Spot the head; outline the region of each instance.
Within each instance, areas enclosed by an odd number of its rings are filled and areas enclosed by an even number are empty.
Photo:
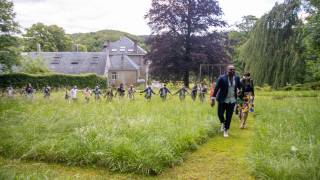
[[[250,99],[246,96],[243,98],[244,102],[248,102],[249,100]]]
[[[228,65],[227,68],[227,74],[230,76],[234,76],[235,74],[235,66],[233,65]]]

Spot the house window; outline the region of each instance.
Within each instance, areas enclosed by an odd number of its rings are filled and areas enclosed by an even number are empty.
[[[135,50],[132,49],[128,49],[128,52],[133,52]]]
[[[111,74],[111,78],[112,80],[116,80],[117,78],[117,73],[116,72],[112,72]]]
[[[70,63],[74,65],[79,64],[79,62],[72,62]]]
[[[117,52],[117,49],[113,49],[110,51],[114,52]]]

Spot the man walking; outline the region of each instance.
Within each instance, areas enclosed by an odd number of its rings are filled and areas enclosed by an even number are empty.
[[[224,137],[228,137],[228,131],[230,126],[231,120],[235,105],[237,97],[237,90],[240,90],[241,88],[240,78],[239,77],[235,75],[235,68],[233,65],[229,65],[228,67],[227,65],[227,74],[220,76],[218,80],[213,94],[211,98],[213,104],[213,106],[216,99],[218,102],[218,116],[221,123],[221,129],[224,133]]]

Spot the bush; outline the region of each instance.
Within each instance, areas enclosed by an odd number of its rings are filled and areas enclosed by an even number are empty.
[[[49,74],[35,75],[20,73],[13,73],[11,74],[4,74],[0,75],[0,89],[4,89],[11,85],[15,88],[20,88],[25,87],[27,83],[31,83],[32,86],[37,89],[41,89],[42,88],[46,85],[48,85],[54,88],[60,88],[69,87],[75,85],[77,85],[79,88],[92,87],[96,86],[96,84],[100,85],[100,87],[105,87],[107,86],[107,82],[106,78],[98,76],[94,74],[75,75],[57,74]]]

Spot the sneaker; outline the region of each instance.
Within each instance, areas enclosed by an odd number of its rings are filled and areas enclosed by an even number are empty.
[[[228,135],[228,131],[226,130],[224,130],[224,137],[230,137]]]
[[[225,130],[224,125],[225,124],[221,123],[221,127],[220,131],[223,132]]]

